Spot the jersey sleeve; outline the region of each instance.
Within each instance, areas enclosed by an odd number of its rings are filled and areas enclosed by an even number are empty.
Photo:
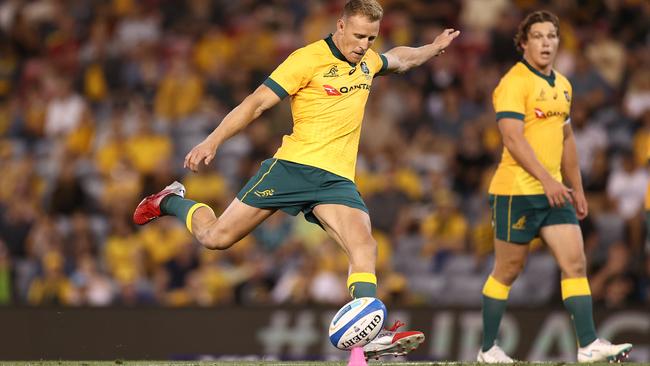
[[[493,94],[493,104],[497,121],[503,118],[509,118],[518,119],[523,121],[525,116],[526,94],[525,84],[522,78],[511,75],[506,75],[501,80]]]
[[[299,90],[308,85],[312,78],[313,74],[313,62],[310,62],[309,55],[304,48],[295,51],[271,73],[271,75],[262,83],[271,89],[282,99],[290,95],[296,94]]]
[[[370,68],[373,72],[374,75],[381,75],[386,73],[388,69],[388,62],[386,57],[382,54],[377,54],[374,50],[370,49],[368,51],[368,57],[367,59],[369,63]]]

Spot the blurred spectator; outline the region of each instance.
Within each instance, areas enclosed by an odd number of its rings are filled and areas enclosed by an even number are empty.
[[[617,208],[618,213],[626,222],[627,239],[635,247],[639,248],[642,246],[643,234],[643,220],[642,211],[648,180],[646,169],[637,165],[633,152],[630,150],[625,150],[621,155],[621,163],[620,168],[613,171],[609,179],[607,186],[608,197],[618,203]]]
[[[29,289],[28,298],[29,305],[71,305],[77,302],[72,284],[65,274],[63,269],[64,259],[61,254],[55,251],[50,251],[43,256],[41,264],[43,273],[32,281]]]
[[[432,267],[433,271],[439,271],[443,269],[449,257],[466,251],[467,221],[458,210],[458,199],[450,192],[441,192],[436,192],[435,201],[435,210],[422,221],[421,232],[427,241],[422,250],[421,255],[427,258],[432,258]]]
[[[632,274],[630,267],[630,250],[621,242],[611,245],[608,251],[607,260],[603,266],[590,277],[590,285],[594,301],[603,303],[606,307],[615,308],[626,306],[634,290],[634,286]]]
[[[75,305],[98,306],[103,306],[112,305],[115,290],[111,278],[100,272],[97,267],[94,256],[88,255],[84,255],[78,262],[78,268],[72,273],[71,278],[72,282],[76,289],[78,298]]]

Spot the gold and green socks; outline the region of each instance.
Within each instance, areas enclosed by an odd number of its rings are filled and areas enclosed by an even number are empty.
[[[198,203],[192,200],[186,199],[175,194],[171,194],[163,199],[160,205],[161,213],[167,215],[171,215],[175,216],[184,223],[190,232],[192,234],[192,223],[191,221],[193,213],[200,207],[210,207],[203,203]]]
[[[483,329],[482,351],[486,353],[495,343],[496,338],[498,334],[499,327],[502,316],[505,311],[510,287],[498,282],[494,277],[489,276],[483,288],[482,305]]]
[[[592,299],[588,281],[586,277],[563,279],[561,285],[562,298],[565,306],[571,315],[580,347],[585,347],[597,339],[593,317],[593,310]]]
[[[349,290],[350,295],[354,298],[367,297],[376,297],[377,287],[377,282],[376,275],[372,273],[351,273],[348,278],[347,282],[347,286]]]

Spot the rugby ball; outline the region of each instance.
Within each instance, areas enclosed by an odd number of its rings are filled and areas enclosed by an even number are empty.
[[[387,314],[386,307],[379,299],[371,297],[361,297],[353,300],[343,306],[336,314],[330,323],[329,332],[329,338],[331,343],[340,350],[349,350],[354,347],[362,347],[367,344],[375,338],[383,327]]]

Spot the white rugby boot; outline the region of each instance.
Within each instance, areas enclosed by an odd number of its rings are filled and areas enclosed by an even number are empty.
[[[494,344],[488,351],[484,352],[480,349],[477,356],[477,361],[484,363],[514,363],[514,360],[507,355],[498,345]]]
[[[605,361],[610,362],[620,362],[627,358],[632,347],[632,344],[628,343],[620,344],[616,345],[602,339],[597,339],[587,346],[579,348],[577,356],[578,362],[583,363],[601,362]]]

